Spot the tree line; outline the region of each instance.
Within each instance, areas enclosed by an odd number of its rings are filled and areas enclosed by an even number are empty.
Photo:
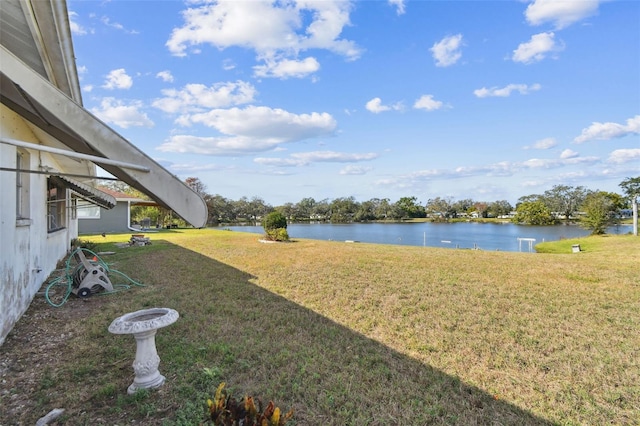
[[[506,199],[488,202],[469,199],[455,200],[451,197],[437,197],[429,199],[423,204],[414,196],[402,197],[395,201],[385,198],[374,198],[359,203],[354,196],[317,200],[308,196],[295,203],[290,202],[274,207],[256,195],[250,198],[244,196],[237,200],[228,199],[218,194],[209,194],[204,183],[198,177],[189,177],[184,182],[203,197],[208,207],[208,226],[232,223],[259,223],[269,212],[278,211],[290,222],[318,221],[329,221],[335,223],[382,221],[400,221],[421,218],[428,218],[433,221],[448,221],[461,218],[507,218],[516,223],[536,225],[547,225],[565,221],[578,221],[594,233],[602,233],[622,216],[622,212],[630,208],[640,195],[640,177],[627,178],[620,183],[622,194],[588,189],[582,186],[556,185],[541,194],[531,194],[519,198],[514,207]],[[152,223],[164,224],[168,221],[177,222],[180,218],[174,218],[169,211],[157,208],[137,206],[132,209],[132,219],[150,218]],[[121,192],[142,196],[131,188],[119,182],[106,185]]]
[[[603,234],[609,226],[615,225],[626,216],[625,211],[630,209],[633,213],[634,232],[637,236],[637,201],[640,194],[640,177],[624,179],[619,185],[622,190],[622,195],[617,193],[597,190],[593,191],[581,186],[574,187],[565,185],[557,185],[541,194],[533,194],[522,197],[518,200],[514,222],[536,225],[547,225],[554,224],[561,220],[569,221],[578,219],[584,228],[591,230],[593,234]]]

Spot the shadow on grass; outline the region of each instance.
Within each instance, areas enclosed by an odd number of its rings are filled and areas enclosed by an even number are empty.
[[[59,404],[69,408],[65,424],[87,424],[98,418],[107,423],[135,419],[149,425],[197,424],[205,419],[205,402],[222,380],[238,398],[248,394],[274,401],[282,410],[295,409],[294,425],[382,425],[473,424],[546,425],[553,424],[457,378],[415,360],[295,303],[253,284],[253,276],[211,258],[162,240],[155,240],[153,246],[125,250],[116,256],[118,269],[146,285],[118,295],[91,298],[96,307],[82,324],[85,333],[69,344],[75,347],[48,370],[47,391],[59,395],[40,407],[45,412]],[[118,315],[149,307],[169,307],[177,310],[181,317],[176,323],[158,332],[156,340],[161,361],[160,370],[167,378],[167,383],[157,391],[131,397],[126,396],[126,388],[133,378],[131,364],[135,351],[133,337],[109,335],[106,327]],[[64,310],[56,310],[53,315],[64,315]],[[76,299],[71,304],[83,302]]]

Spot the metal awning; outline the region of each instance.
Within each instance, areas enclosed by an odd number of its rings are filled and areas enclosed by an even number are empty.
[[[171,210],[195,227],[204,227],[207,219],[207,206],[203,199],[183,182],[54,86],[0,44],[0,96],[1,102],[37,127],[68,147],[75,152],[138,165],[148,169],[148,172],[123,168],[117,165],[101,164],[97,161],[91,160],[122,181],[148,195],[161,205]]]
[[[56,184],[70,189],[79,195],[82,199],[106,209],[111,209],[116,206],[116,200],[113,196],[88,185],[65,176],[53,175],[49,178]]]

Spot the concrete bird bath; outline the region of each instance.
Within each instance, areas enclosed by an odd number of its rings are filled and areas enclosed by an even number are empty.
[[[174,323],[179,317],[178,311],[167,308],[151,308],[126,314],[114,320],[107,330],[114,334],[133,334],[137,345],[135,359],[132,365],[135,373],[134,382],[128,387],[127,394],[133,394],[139,389],[158,388],[165,382],[165,377],[161,375],[158,369],[160,361],[156,348],[155,337],[158,329]]]

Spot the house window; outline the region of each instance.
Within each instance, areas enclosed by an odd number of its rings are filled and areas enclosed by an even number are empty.
[[[30,214],[29,195],[29,185],[30,181],[28,173],[21,171],[24,170],[28,170],[30,162],[29,159],[29,153],[22,150],[18,150],[16,160],[16,218],[19,220],[28,218]]]
[[[52,232],[64,228],[66,224],[66,204],[67,206],[66,188],[57,184],[49,178],[47,180],[47,212],[48,232]]]
[[[100,207],[96,205],[83,200],[77,200],[77,215],[78,219],[100,219]]]

